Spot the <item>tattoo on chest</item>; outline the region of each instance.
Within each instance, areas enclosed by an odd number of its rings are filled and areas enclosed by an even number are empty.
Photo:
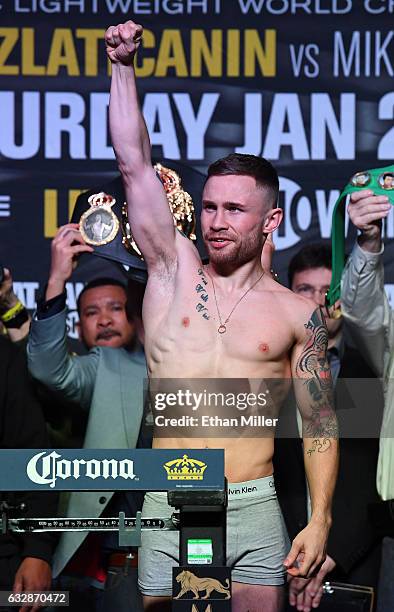
[[[303,428],[304,437],[313,438],[312,447],[306,452],[310,456],[316,452],[321,453],[327,451],[331,446],[331,438],[338,438],[338,429],[334,406],[331,373],[327,358],[327,352],[328,334],[326,325],[320,309],[315,310],[305,327],[307,331],[308,337],[296,366],[297,384],[302,384],[302,389],[299,390],[302,399],[303,411],[308,410],[307,424]]]
[[[206,321],[210,319],[208,307],[206,305],[208,301],[208,294],[206,289],[208,282],[205,276],[204,270],[202,268],[198,269],[199,281],[195,287],[195,290],[198,296],[198,302],[196,305],[196,309]]]

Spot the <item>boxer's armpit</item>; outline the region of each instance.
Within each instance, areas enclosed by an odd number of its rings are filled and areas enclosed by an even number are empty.
[[[298,356],[295,368],[295,391],[298,407],[302,416],[303,426],[303,438],[313,438],[312,444],[307,451],[310,457],[315,452],[326,452],[331,446],[331,438],[338,438],[338,427],[335,413],[331,373],[327,358],[327,352],[328,334],[326,325],[319,307],[312,314],[309,320],[305,325],[306,335],[306,340]]]

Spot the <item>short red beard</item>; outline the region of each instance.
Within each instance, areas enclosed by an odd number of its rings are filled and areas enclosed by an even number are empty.
[[[218,265],[234,265],[238,267],[256,258],[260,258],[263,244],[263,239],[262,228],[256,227],[240,241],[234,241],[223,248],[218,250],[209,248],[209,240],[207,240],[207,233],[204,237],[209,256],[211,262]]]

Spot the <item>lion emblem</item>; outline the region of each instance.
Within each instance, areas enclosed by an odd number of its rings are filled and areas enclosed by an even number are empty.
[[[223,586],[219,580],[210,577],[202,578],[196,576],[191,572],[187,570],[183,570],[176,576],[176,580],[181,586],[181,590],[177,596],[173,599],[179,599],[190,590],[194,595],[194,599],[200,599],[199,593],[200,592],[205,591],[205,595],[201,599],[207,599],[211,594],[213,590],[226,595],[225,599],[230,599],[229,580],[226,578],[227,588]]]

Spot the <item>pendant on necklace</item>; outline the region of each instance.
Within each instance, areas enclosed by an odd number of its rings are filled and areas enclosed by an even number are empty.
[[[226,325],[222,324],[218,327],[218,333],[223,334],[227,331],[226,329]]]

